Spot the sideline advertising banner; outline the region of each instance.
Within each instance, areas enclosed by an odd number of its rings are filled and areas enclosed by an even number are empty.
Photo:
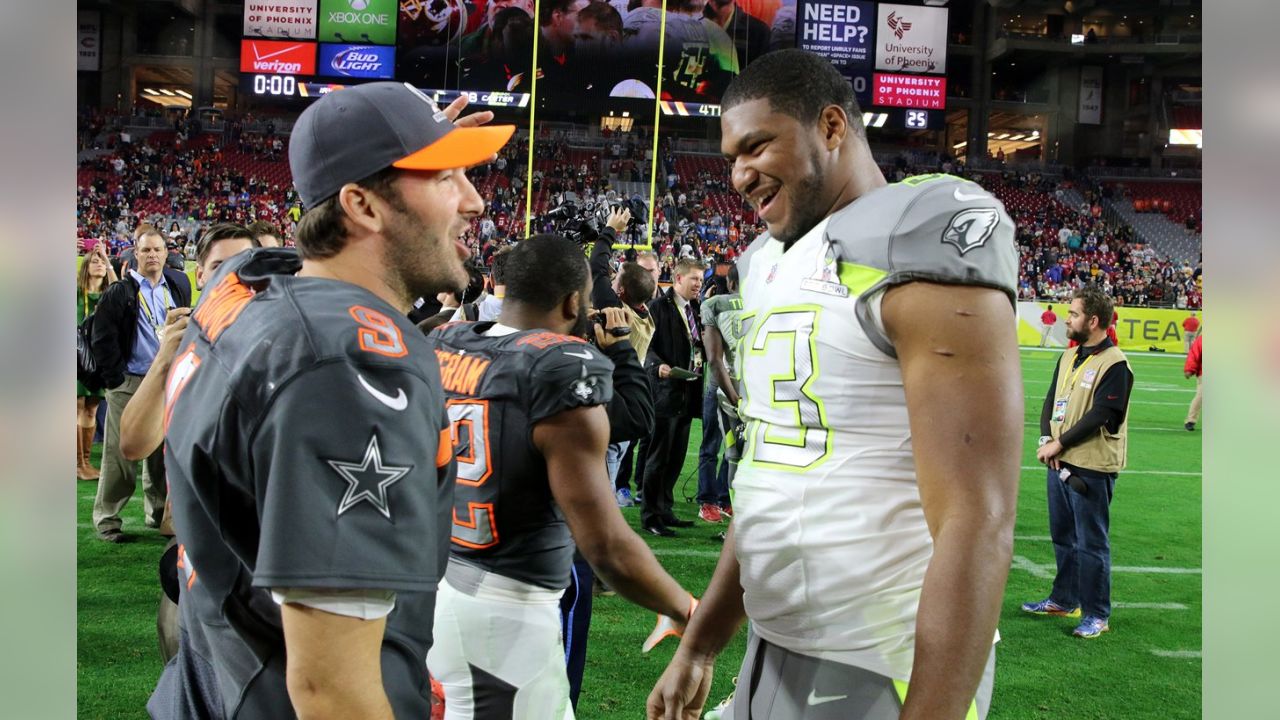
[[[302,39],[315,39],[316,32],[317,0],[246,0],[244,13],[243,34],[247,37]]]
[[[1114,324],[1119,347],[1127,351],[1151,351],[1153,347],[1159,351],[1181,354],[1186,352],[1185,333],[1182,327],[1183,321],[1193,313],[1199,318],[1203,318],[1203,310],[1148,308],[1119,306],[1115,309],[1120,318]],[[1018,303],[1018,342],[1024,346],[1040,346],[1045,325],[1041,322],[1042,313],[1051,305],[1058,318],[1046,339],[1045,347],[1065,348],[1068,343],[1065,324],[1069,302],[1033,302],[1023,301]]]
[[[319,40],[326,42],[351,43],[364,43],[394,45],[396,40],[396,26],[397,0],[322,0],[320,7]]]
[[[96,11],[79,11],[78,16],[77,71],[98,71],[100,67],[100,14]]]
[[[948,11],[944,8],[927,7],[881,3],[878,8],[878,20],[875,31],[876,45],[875,69],[894,72],[946,74],[947,33]]]

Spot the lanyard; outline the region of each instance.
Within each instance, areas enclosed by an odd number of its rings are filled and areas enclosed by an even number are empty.
[[[1060,379],[1057,397],[1061,398],[1070,393],[1074,388],[1076,383],[1083,372],[1089,364],[1099,353],[1094,353],[1085,359],[1077,369],[1073,372],[1069,371],[1064,378]]]
[[[148,321],[154,329],[158,329],[163,322],[163,318],[158,322],[155,318],[149,304],[144,297],[140,287],[138,293],[138,297],[141,308]],[[164,309],[167,314],[167,309],[171,308],[171,297],[166,286],[159,286],[164,292]]]

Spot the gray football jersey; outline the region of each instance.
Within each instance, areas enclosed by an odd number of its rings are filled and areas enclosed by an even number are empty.
[[[206,287],[175,359],[166,390],[166,460],[175,528],[180,545],[182,633],[178,658],[168,665],[148,706],[154,717],[293,718],[285,680],[285,648],[280,609],[269,596],[272,587],[395,590],[397,603],[388,618],[381,652],[384,689],[398,717],[428,717],[431,696],[424,661],[431,643],[435,593],[447,559],[454,465],[440,380],[434,356],[421,332],[393,307],[361,287],[328,279],[295,276],[301,263],[291,249],[261,249],[240,254],[222,266]]]

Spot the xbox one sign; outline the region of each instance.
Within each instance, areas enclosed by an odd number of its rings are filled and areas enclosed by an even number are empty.
[[[318,39],[323,42],[366,43],[391,45],[395,43],[397,0],[321,0],[320,17]]]

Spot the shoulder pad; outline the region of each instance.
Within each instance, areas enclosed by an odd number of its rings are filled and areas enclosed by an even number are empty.
[[[567,409],[607,404],[612,398],[612,380],[613,364],[602,351],[584,342],[558,335],[562,340],[538,349],[530,368],[528,394],[530,422],[536,422]],[[520,340],[538,336],[529,334]]]
[[[976,183],[948,175],[938,174],[912,177],[863,197],[874,204],[867,208],[857,201],[833,216],[826,230],[827,239],[841,251],[841,260],[883,271],[885,276],[861,292],[856,308],[857,319],[875,344],[892,357],[893,349],[870,315],[866,300],[888,287],[919,280],[939,283],[988,287],[1004,292],[1012,304],[1016,302],[1018,259],[1014,224],[1001,202]]]

